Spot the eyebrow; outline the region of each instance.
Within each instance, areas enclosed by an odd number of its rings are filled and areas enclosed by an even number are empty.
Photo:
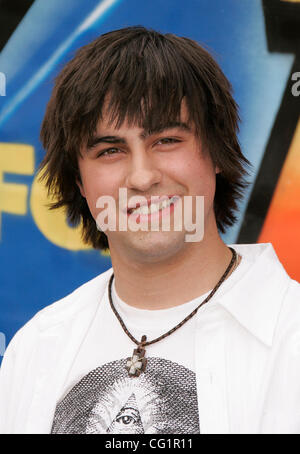
[[[145,130],[141,132],[140,137],[143,140],[152,135],[161,133],[167,130],[172,129],[179,129],[186,132],[190,132],[191,130],[190,126],[184,122],[172,122],[167,124],[148,131]],[[89,150],[93,147],[101,143],[115,144],[117,143],[126,144],[127,142],[125,138],[123,137],[112,135],[108,135],[104,136],[100,135],[95,135],[88,141],[87,146],[87,150]]]

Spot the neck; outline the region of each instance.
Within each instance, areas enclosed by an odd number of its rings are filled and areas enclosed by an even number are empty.
[[[114,248],[110,246],[111,258],[114,271],[116,291],[120,298],[130,305],[138,308],[151,310],[164,309],[180,305],[193,299],[213,289],[225,271],[232,257],[232,253],[217,233],[197,243],[188,243],[186,248],[171,258],[153,263],[138,262],[123,254],[117,254]]]

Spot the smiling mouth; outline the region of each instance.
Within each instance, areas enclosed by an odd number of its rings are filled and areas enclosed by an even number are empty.
[[[129,209],[127,212],[128,215],[134,214],[137,215],[148,215],[156,213],[165,209],[175,204],[176,202],[179,198],[179,196],[173,196],[159,202],[146,204],[138,207]]]

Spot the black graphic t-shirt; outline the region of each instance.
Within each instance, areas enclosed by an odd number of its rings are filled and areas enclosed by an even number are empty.
[[[129,376],[126,366],[128,358],[132,356],[133,350],[136,346],[124,332],[110,307],[106,292],[99,306],[98,312],[78,353],[65,385],[65,391],[56,407],[51,433],[85,434],[123,434],[187,434],[200,433],[196,379],[194,365],[195,316],[179,329],[166,338],[146,348],[147,365],[145,370],[137,377]],[[135,338],[140,339],[143,334],[147,334],[147,340],[152,340],[170,329],[182,320],[200,304],[207,294],[182,305],[173,308],[153,311],[137,309],[128,305],[119,298],[113,285],[113,301],[126,325]]]

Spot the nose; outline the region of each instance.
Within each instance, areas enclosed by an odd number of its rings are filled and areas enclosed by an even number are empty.
[[[147,153],[147,152],[140,149],[136,154],[132,155],[130,166],[126,179],[126,188],[134,190],[144,192],[148,191],[151,186],[160,182],[161,180],[161,172],[151,157]]]

